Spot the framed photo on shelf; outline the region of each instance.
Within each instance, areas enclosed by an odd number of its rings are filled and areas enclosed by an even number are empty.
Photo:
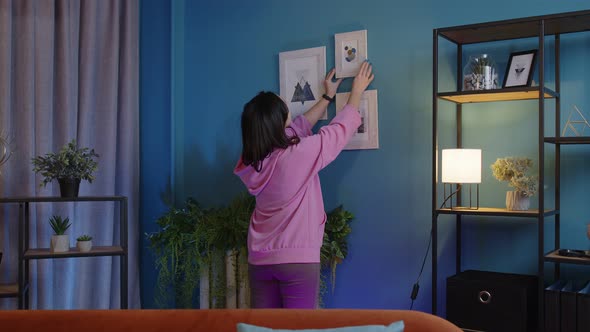
[[[335,77],[338,78],[354,77],[358,72],[363,61],[364,61],[368,58],[367,43],[367,30],[360,30],[346,33],[335,34],[335,64],[336,70]]]
[[[377,90],[367,90],[362,95],[359,107],[359,111],[361,115],[362,122],[354,135],[345,147],[344,150],[370,149],[379,149],[378,109],[378,105]],[[348,100],[350,93],[336,93],[336,108],[337,112],[340,112]]]
[[[326,56],[325,47],[316,47],[279,53],[280,95],[287,104],[293,118],[304,113],[312,107],[322,96],[325,92],[323,83],[326,73]],[[327,120],[327,110],[321,119]]]
[[[522,87],[531,85],[534,69],[537,50],[533,50],[511,53],[508,63],[503,83],[503,88],[514,87]]]

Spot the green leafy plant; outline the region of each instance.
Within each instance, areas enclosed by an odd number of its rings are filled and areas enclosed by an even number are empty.
[[[77,241],[90,241],[94,238],[92,236],[88,235],[82,235],[77,238]]]
[[[64,235],[67,230],[71,225],[67,216],[64,220],[61,216],[54,216],[50,218],[49,222],[51,227],[56,235]]]
[[[40,173],[44,178],[39,186],[45,186],[55,179],[79,179],[88,181],[90,184],[95,179],[93,173],[98,167],[98,162],[94,159],[100,157],[93,149],[85,148],[78,148],[75,140],[72,141],[63,146],[58,153],[49,153],[44,156],[39,156],[32,158],[33,170],[36,173]]]
[[[240,276],[247,276],[247,262],[242,258],[247,257],[247,241],[249,221],[255,206],[255,198],[246,192],[242,192],[231,200],[227,205],[220,208],[209,210],[204,219],[199,231],[202,243],[201,250],[203,261],[208,268],[209,276],[209,308],[225,308],[226,294],[237,290],[228,288],[225,276],[227,275],[225,260],[225,256],[234,256],[238,259],[234,263],[235,280],[239,283]]]
[[[247,193],[242,193],[234,198],[228,205],[218,208],[203,209],[195,200],[189,198],[182,208],[171,208],[157,220],[158,230],[145,235],[155,256],[155,263],[158,273],[156,295],[156,301],[159,306],[164,307],[174,303],[177,308],[192,308],[201,274],[206,268],[209,273],[210,308],[220,308],[225,306],[225,295],[227,290],[225,277],[226,273],[224,260],[226,253],[233,251],[238,257],[236,273],[247,274],[247,237],[250,218],[255,207],[255,198]],[[329,274],[322,273],[322,286],[325,290],[326,280],[330,274],[333,288],[335,283],[336,267],[348,255],[347,236],[352,230],[348,224],[354,216],[340,206],[328,214],[321,253],[321,264]]]
[[[320,260],[324,273],[322,273],[322,294],[325,293],[327,275],[325,271],[329,272],[332,289],[334,291],[336,279],[336,267],[348,256],[348,251],[347,236],[351,233],[352,229],[349,224],[354,219],[354,215],[350,212],[344,209],[342,205],[328,213],[321,250]]]
[[[155,255],[155,266],[158,271],[156,297],[156,301],[159,306],[165,306],[174,301],[176,306],[180,308],[188,308],[192,307],[193,298],[198,285],[200,268],[202,260],[199,250],[201,246],[197,226],[202,222],[205,212],[194,199],[188,199],[184,208],[171,207],[167,212],[155,221],[159,228],[156,232],[146,234],[149,244]]]
[[[533,167],[533,162],[530,158],[518,157],[506,157],[504,158],[499,158],[490,166],[495,178],[500,181],[506,181],[510,187],[513,187],[517,191],[528,197],[533,196],[538,190],[538,177],[528,174],[529,169]]]
[[[209,274],[210,308],[225,306],[225,295],[227,291],[225,284],[225,255],[227,251],[233,251],[241,257],[247,256],[246,244],[249,221],[255,205],[255,198],[246,193],[242,193],[233,199],[227,206],[219,208],[204,209],[193,199],[189,198],[182,208],[171,208],[155,222],[160,226],[156,232],[145,234],[155,255],[155,262],[158,273],[156,300],[159,306],[164,307],[174,302],[176,307],[183,308],[189,308],[193,306],[193,302],[199,282],[201,271],[207,270]],[[243,276],[247,270],[247,262],[238,265]]]

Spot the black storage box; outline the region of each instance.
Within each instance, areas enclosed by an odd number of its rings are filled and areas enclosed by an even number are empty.
[[[471,270],[467,270],[447,279],[447,319],[463,329],[490,332],[529,332],[536,331],[538,315],[538,277],[529,275],[512,274]]]
[[[578,292],[577,301],[577,331],[579,332],[586,331],[590,331],[590,280],[583,289]]]

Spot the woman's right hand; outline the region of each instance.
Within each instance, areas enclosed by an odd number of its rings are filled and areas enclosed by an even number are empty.
[[[372,81],[374,80],[374,75],[372,72],[372,66],[366,61],[364,61],[361,66],[359,72],[353,80],[352,89],[347,103],[358,109],[360,104],[361,95]]]

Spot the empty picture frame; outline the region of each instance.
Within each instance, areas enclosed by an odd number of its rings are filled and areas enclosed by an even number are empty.
[[[511,53],[508,63],[503,84],[503,88],[512,87],[517,87],[530,86],[532,80],[537,50],[536,49],[527,51]]]
[[[377,90],[367,90],[362,94],[359,109],[361,115],[362,123],[344,149],[346,150],[369,149],[379,149],[378,109],[378,105]],[[348,100],[350,93],[336,93],[336,108],[338,114],[346,104]]]
[[[322,96],[325,92],[324,81],[326,73],[326,55],[325,47],[318,47],[279,53],[280,95],[287,104],[293,118],[304,113],[312,107]],[[327,110],[321,119],[327,119]]]
[[[335,63],[336,69],[335,78],[355,77],[358,72],[363,61],[364,61],[368,58],[367,39],[367,30],[360,30],[346,33],[335,34]]]

